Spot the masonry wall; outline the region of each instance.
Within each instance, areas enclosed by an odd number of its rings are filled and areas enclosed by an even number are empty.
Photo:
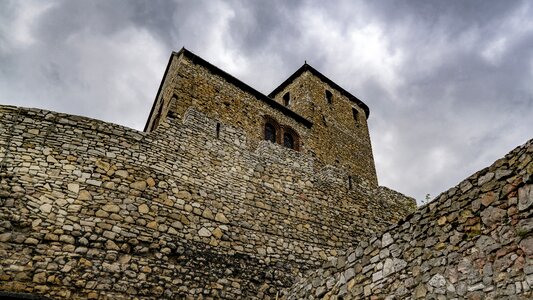
[[[180,117],[164,119],[154,132],[146,133],[91,119],[34,109],[0,106],[0,290],[47,295],[54,298],[238,298],[274,298],[282,288],[291,286],[298,275],[322,265],[327,257],[341,255],[354,242],[365,239],[399,220],[414,209],[414,200],[384,188],[373,189],[355,184],[349,190],[346,171],[331,166],[317,167],[312,157],[268,142],[249,143],[246,132],[213,119],[191,108]]]
[[[314,75],[310,71],[306,71],[274,96],[275,100],[282,104],[285,93],[290,92],[291,101],[288,107],[313,122],[313,126],[310,130],[308,146],[322,163],[341,167],[350,171],[354,178],[362,179],[375,186],[377,185],[377,178],[365,112],[356,104]],[[332,100],[329,104],[325,95],[326,90],[332,93]],[[352,109],[357,110],[357,117],[355,120]]]
[[[273,117],[281,126],[287,126],[298,133],[301,143],[300,148],[302,152],[307,153],[308,128],[293,118],[284,114],[266,103],[250,92],[243,89],[230,82],[221,74],[217,74],[202,64],[196,61],[184,53],[172,55],[167,74],[163,80],[161,92],[154,108],[154,112],[160,112],[164,116],[170,113],[175,118],[181,119],[187,110],[192,107],[216,120],[243,130],[247,137],[251,146],[255,147],[259,141],[264,140],[264,132],[265,116]],[[153,123],[154,119],[148,122]]]
[[[309,274],[285,293],[284,299],[533,299],[533,139],[488,167],[474,174],[430,203],[420,209],[414,214],[377,237],[355,244],[347,254],[332,258],[319,269]]]
[[[249,140],[249,145],[255,145],[264,138],[265,117],[272,117],[283,127],[293,129],[299,136],[299,151],[316,158],[316,163],[335,166],[347,170],[354,181],[361,182],[376,187],[378,183],[376,174],[365,112],[353,102],[309,72],[304,73],[288,86],[271,101],[282,106],[282,97],[285,92],[290,91],[292,100],[289,109],[313,123],[311,128],[264,101],[265,96],[260,97],[249,90],[244,88],[232,77],[206,62],[187,51],[182,51],[172,56],[150,119],[148,121],[148,130],[157,127],[158,116],[171,114],[180,119],[188,109],[192,107],[224,123],[243,129]],[[327,104],[324,95],[326,88],[333,93],[333,104]],[[359,111],[357,122],[353,118],[352,107]]]

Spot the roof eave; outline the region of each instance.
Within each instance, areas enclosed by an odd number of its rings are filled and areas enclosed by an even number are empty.
[[[304,63],[300,68],[282,83],[271,92],[268,96],[272,98],[280,92],[293,81],[303,73],[306,71],[310,71],[312,73],[320,79],[338,91],[344,96],[348,98],[351,101],[355,103],[364,110],[367,120],[370,113],[369,107],[362,101],[341,87],[330,79],[308,64]]]

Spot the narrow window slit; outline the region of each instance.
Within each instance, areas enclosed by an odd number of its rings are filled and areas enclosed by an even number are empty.
[[[358,124],[358,113],[357,109],[356,109],[352,107],[352,112],[356,127]]]
[[[348,176],[348,186],[351,191],[352,188],[352,177],[350,176]]]
[[[328,90],[325,91],[325,96],[328,104],[332,104],[333,96],[333,94]]]
[[[216,138],[218,139],[220,136],[220,130],[221,124],[219,123],[217,123],[216,128]]]
[[[290,104],[290,93],[288,92],[286,93],[285,93],[283,97],[283,101],[285,106],[289,106]]]

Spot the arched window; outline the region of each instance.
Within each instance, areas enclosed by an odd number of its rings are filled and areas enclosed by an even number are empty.
[[[284,132],[284,146],[291,149],[294,149],[294,139],[291,134],[286,132],[285,134]]]
[[[272,124],[267,122],[265,125],[265,140],[267,140],[273,143],[276,143],[276,127]]]
[[[273,143],[278,143],[278,145],[281,141],[283,132],[278,122],[273,118],[271,116],[265,115],[264,118],[263,128],[264,132],[264,139],[269,141]]]
[[[283,127],[283,139],[282,144],[284,147],[299,151],[299,137],[298,135],[292,128],[288,127]]]

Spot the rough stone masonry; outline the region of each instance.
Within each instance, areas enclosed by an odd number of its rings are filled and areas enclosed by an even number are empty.
[[[526,298],[531,296],[531,254],[532,150],[531,141],[444,194],[414,214],[414,200],[392,190],[378,186],[366,120],[370,114],[367,105],[306,64],[267,97],[183,48],[172,55],[144,132],[88,118],[35,109],[0,105],[0,293],[40,295],[60,299],[128,299],[181,298],[196,299],[355,298],[392,299],[421,298]]]
[[[490,166],[476,173],[444,193],[409,217],[373,238],[354,244],[347,254],[331,258],[319,269],[308,274],[290,289],[285,292],[284,299],[528,299],[533,298],[533,221],[532,217],[533,197],[533,140],[530,140]]]

